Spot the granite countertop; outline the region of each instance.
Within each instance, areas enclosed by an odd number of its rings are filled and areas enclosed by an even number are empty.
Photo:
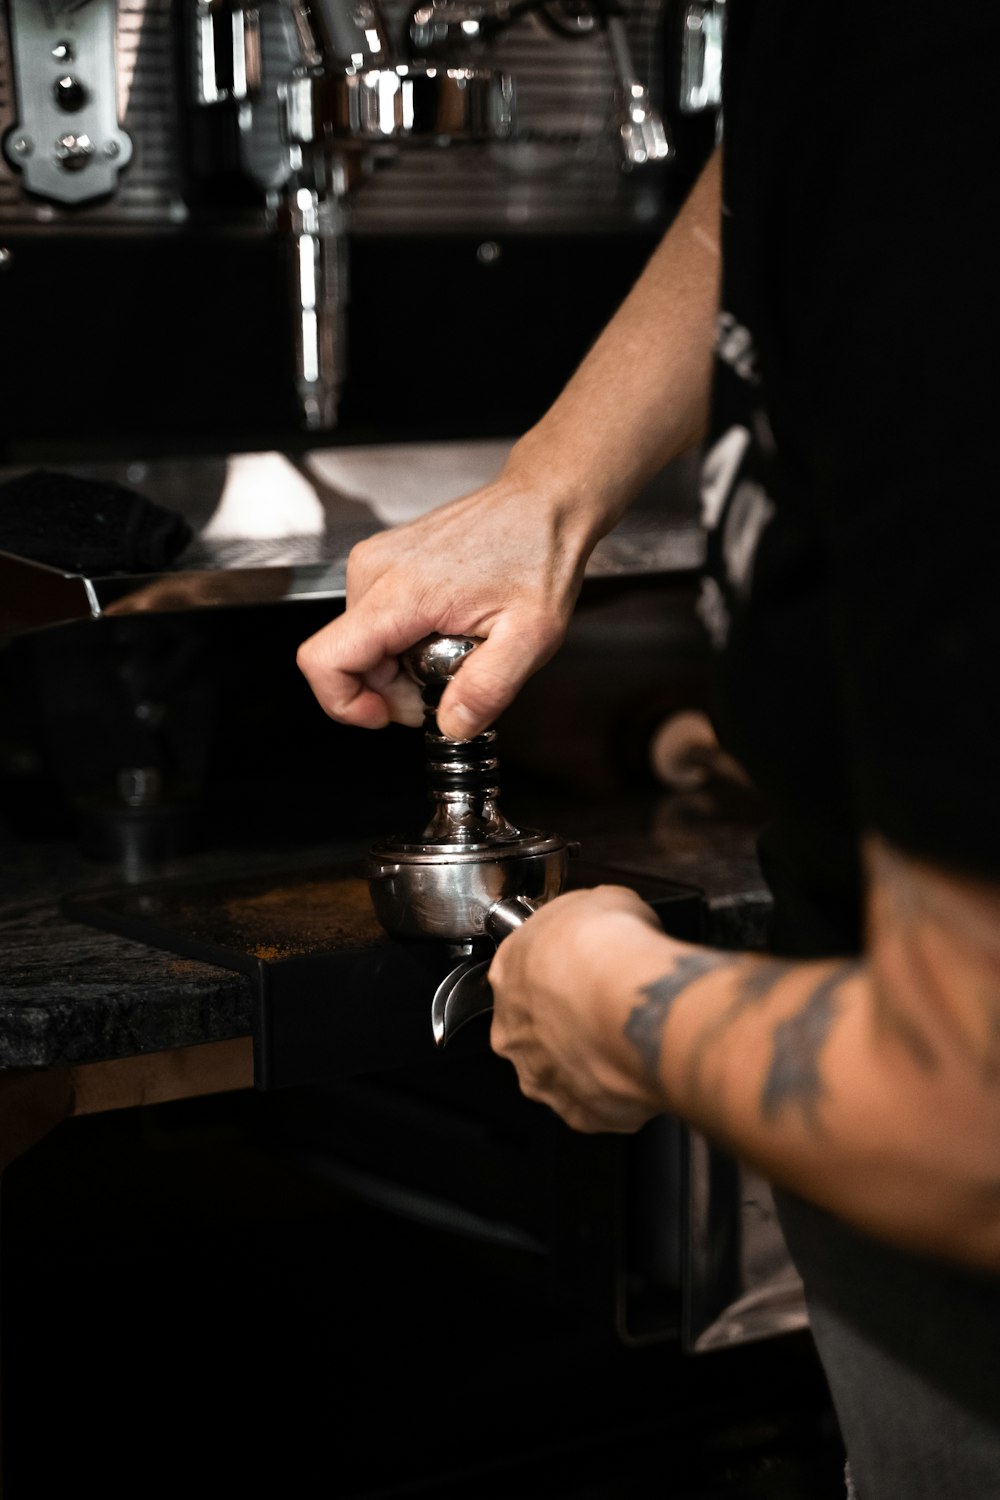
[[[6,842],[0,860],[0,942],[4,956],[0,984],[0,1067],[13,1068],[67,1066],[248,1035],[252,1026],[252,986],[248,976],[146,946],[65,918],[59,904],[64,894],[114,883],[114,870],[87,860],[70,845]]]
[[[60,904],[67,895],[122,884],[113,867],[89,862],[70,844],[7,841],[0,855],[0,1069],[32,1069],[78,1065],[251,1035],[254,1009],[254,982],[247,973],[146,945],[67,917]],[[745,822],[730,821],[696,799],[667,796],[628,810],[592,808],[562,817],[560,826],[573,826],[588,864],[600,864],[623,883],[650,878],[696,887],[702,894],[707,915],[706,940],[728,947],[762,946],[768,899],[753,853],[755,829]],[[318,868],[357,859],[364,850],[340,845],[306,850],[218,851],[177,861],[161,873],[168,878],[189,881],[226,879]]]

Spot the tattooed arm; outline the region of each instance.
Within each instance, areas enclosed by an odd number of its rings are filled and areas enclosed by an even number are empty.
[[[866,853],[869,882],[867,951],[860,961],[797,962],[698,947],[665,937],[649,910],[632,893],[609,886],[560,898],[502,945],[490,973],[496,996],[492,1038],[495,1050],[514,1061],[525,1094],[546,1102],[577,1130],[633,1131],[658,1112],[676,1113],[781,1184],[888,1240],[1000,1271],[1000,889],[930,867],[872,840]]]

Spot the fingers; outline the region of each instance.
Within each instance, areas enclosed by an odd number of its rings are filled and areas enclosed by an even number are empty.
[[[514,699],[528,677],[553,655],[564,632],[550,620],[514,610],[500,617],[479,646],[466,658],[443,694],[437,712],[437,723],[442,734],[452,739],[469,739],[489,728]]]
[[[375,729],[393,720],[419,725],[418,697],[397,678],[396,662],[401,652],[431,633],[478,636],[483,642],[466,660],[442,696],[437,715],[441,733],[454,740],[470,739],[489,727],[510,704],[529,675],[550,658],[562,639],[572,610],[577,575],[560,563],[561,552],[544,524],[535,522],[518,495],[515,520],[484,491],[357,544],[348,558],[345,613],[303,644],[297,661],[326,714],[345,723]],[[468,567],[456,566],[455,558],[468,560]]]
[[[549,982],[568,986],[579,997],[588,979],[594,976],[595,966],[585,960],[582,972],[574,965],[586,942],[596,942],[599,950],[613,951],[618,944],[625,950],[634,939],[636,922],[662,936],[662,928],[654,909],[629,887],[607,884],[594,887],[565,892],[540,906],[532,918],[498,944],[487,977],[497,997],[493,1024],[502,1027],[507,1017],[507,1004],[522,1008]]]
[[[424,721],[420,691],[398,668],[398,655],[442,624],[411,613],[404,624],[368,596],[301,644],[296,660],[322,708],[333,719],[359,727],[381,728],[391,721],[417,727]],[[490,726],[512,701],[528,676],[552,655],[564,633],[560,625],[537,614],[512,611],[489,629],[476,620],[465,633],[484,635],[483,642],[466,659],[443,695],[436,715],[441,733],[452,739],[470,739]]]
[[[605,886],[567,893],[544,905],[532,918],[499,945],[488,975],[495,996],[489,1041],[494,1052],[513,1064],[523,1095],[554,1110],[572,1129],[585,1132],[635,1132],[654,1112],[648,1090],[636,1080],[633,1069],[615,1060],[609,1047],[609,1008],[624,1020],[634,1001],[630,991],[617,995],[615,954],[627,953],[636,936],[636,920],[658,928],[654,913],[627,887]]]
[[[400,667],[396,658],[385,658],[379,665],[364,674],[364,682],[366,687],[379,695],[386,707],[391,721],[408,727],[419,728],[424,724],[424,704],[420,688]]]
[[[604,883],[591,887],[566,891],[542,905],[531,919],[531,934],[545,933],[548,941],[548,928],[560,927],[559,941],[575,946],[575,939],[584,933],[592,934],[595,923],[603,918],[619,917],[640,920],[661,929],[654,910],[631,887],[609,883]],[[497,948],[497,958],[504,954],[511,939],[517,939],[518,946],[522,946],[523,926]]]
[[[382,699],[387,708],[392,722],[414,728],[422,727],[424,720],[424,706],[419,686],[397,668],[395,674],[380,690]],[[369,687],[376,686],[369,680]]]
[[[363,728],[381,728],[390,722],[392,715],[391,703],[399,700],[403,706],[407,700],[405,692],[401,700],[398,690],[390,697],[389,690],[398,675],[397,655],[402,646],[397,644],[391,619],[377,630],[369,626],[368,613],[360,605],[357,610],[338,617],[300,645],[296,660],[325,713],[341,722]]]

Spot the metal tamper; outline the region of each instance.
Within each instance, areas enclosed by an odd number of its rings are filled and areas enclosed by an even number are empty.
[[[428,787],[434,810],[421,836],[411,840],[388,839],[375,844],[369,852],[367,871],[374,910],[385,929],[394,937],[438,939],[450,944],[459,962],[438,988],[432,1003],[432,1030],[440,1046],[466,1021],[492,1007],[492,997],[485,976],[497,944],[564,887],[569,856],[577,847],[559,836],[515,827],[499,809],[494,728],[468,740],[451,740],[440,733],[435,712],[445,687],[480,640],[472,637],[431,635],[400,656],[401,667],[421,687],[424,705],[424,740]]]

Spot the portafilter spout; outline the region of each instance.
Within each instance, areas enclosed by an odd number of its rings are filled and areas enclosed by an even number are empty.
[[[513,826],[498,805],[496,731],[491,728],[469,740],[449,740],[438,729],[436,711],[443,691],[468,654],[480,643],[477,638],[434,635],[424,639],[401,657],[401,666],[422,689],[424,708],[424,746],[432,815],[418,839],[386,839],[372,846],[366,870],[375,911],[385,930],[394,937],[438,939],[450,944],[462,960],[440,985],[431,1008],[435,1041],[442,1045],[465,1021],[491,1007],[492,1001],[485,975],[497,943],[537,909],[564,889],[569,855],[577,848],[560,836]]]

